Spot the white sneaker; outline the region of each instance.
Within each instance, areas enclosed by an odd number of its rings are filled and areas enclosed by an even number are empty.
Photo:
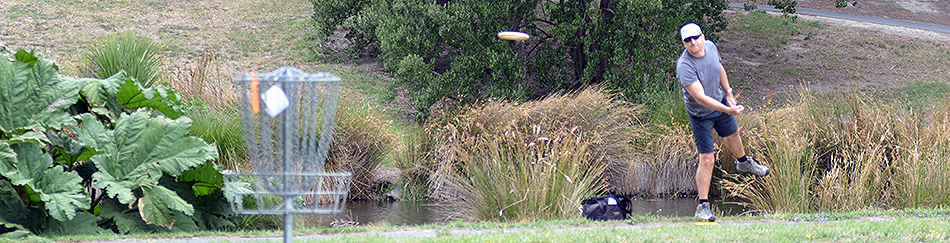
[[[770,172],[769,168],[756,162],[751,156],[746,162],[742,162],[736,161],[735,163],[736,171],[740,173],[750,173],[759,176],[767,176]]]
[[[703,202],[705,203],[700,203],[697,207],[695,214],[695,217],[699,218],[708,222],[713,222],[716,220],[710,207],[710,206],[709,202]]]

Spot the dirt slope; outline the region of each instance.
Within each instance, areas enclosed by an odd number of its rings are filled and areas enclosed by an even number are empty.
[[[728,30],[720,34],[719,44],[730,79],[745,97],[742,102],[753,105],[765,104],[771,99],[780,99],[803,89],[822,92],[839,92],[857,89],[870,94],[899,93],[901,89],[931,85],[949,86],[948,67],[950,63],[950,52],[946,43],[950,38],[948,34],[887,25],[873,24],[816,16],[798,15],[798,24],[806,26],[786,35],[762,35],[750,30],[737,17],[748,13],[740,9],[733,9]],[[799,6],[807,5],[806,1],[801,1]],[[829,1],[818,1],[827,6]],[[904,94],[894,94],[887,97],[899,96]],[[836,11],[846,11],[832,7]]]

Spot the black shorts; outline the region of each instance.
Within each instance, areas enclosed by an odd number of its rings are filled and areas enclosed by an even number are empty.
[[[693,137],[697,147],[698,152],[701,154],[714,152],[714,141],[712,133],[713,128],[722,137],[727,137],[733,135],[738,129],[736,121],[733,115],[728,114],[718,111],[716,111],[711,114],[703,117],[697,117],[692,115],[688,115],[693,133]]]

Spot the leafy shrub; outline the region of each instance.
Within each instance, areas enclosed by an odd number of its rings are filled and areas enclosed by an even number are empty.
[[[637,117],[640,108],[621,101],[615,101],[602,87],[593,87],[571,94],[556,94],[539,101],[523,103],[492,101],[468,109],[458,116],[431,125],[430,132],[435,136],[434,149],[430,154],[436,162],[431,167],[429,190],[429,199],[450,202],[455,213],[480,220],[509,221],[569,218],[579,216],[577,209],[582,198],[610,190],[625,172],[627,156],[632,149],[627,141],[640,130]]]
[[[544,1],[439,1],[403,0],[371,1],[347,0],[340,1],[312,0],[315,11],[313,18],[319,33],[325,36],[338,29],[347,29],[347,37],[355,43],[355,52],[366,52],[380,56],[386,70],[394,74],[396,84],[410,90],[414,107],[425,115],[430,106],[446,97],[464,105],[492,97],[519,100],[540,98],[552,92],[577,89],[594,84],[602,84],[621,93],[629,100],[639,102],[649,99],[645,94],[675,86],[675,82],[669,82],[675,58],[683,49],[678,39],[678,27],[689,22],[698,22],[710,38],[726,27],[721,11],[728,6],[722,0],[698,0]],[[501,30],[521,30],[533,35],[531,39],[521,42],[508,42],[494,37]]]
[[[794,14],[798,11],[796,9],[797,1],[791,0],[768,0],[768,4],[780,10],[784,14],[782,15],[789,18],[790,14]]]
[[[98,78],[107,78],[123,70],[132,78],[136,79],[145,87],[151,87],[159,82],[161,75],[159,75],[159,69],[161,65],[161,61],[157,55],[162,51],[161,47],[148,38],[139,36],[134,31],[129,31],[125,33],[117,34],[106,37],[101,46],[93,47],[85,57],[89,62],[93,64],[95,69],[94,76]]]
[[[200,139],[186,135],[192,122],[186,117],[181,117],[181,100],[175,91],[159,85],[149,88],[144,87],[121,71],[105,79],[74,79],[58,76],[56,63],[20,49],[15,55],[3,54],[4,59],[12,58],[13,62],[0,62],[0,109],[5,115],[0,117],[0,182],[1,210],[8,213],[0,223],[30,230],[36,234],[55,234],[66,233],[99,234],[104,232],[99,225],[117,232],[190,231],[205,228],[234,227],[229,208],[221,209],[222,201],[208,198],[220,195],[221,176],[217,168],[209,167],[207,161],[217,157],[217,150]],[[91,190],[87,196],[84,188]]]

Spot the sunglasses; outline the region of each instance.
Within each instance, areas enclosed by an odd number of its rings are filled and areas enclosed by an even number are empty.
[[[697,39],[701,36],[698,35],[696,36],[688,37],[683,40],[685,42],[691,42],[696,39]]]

